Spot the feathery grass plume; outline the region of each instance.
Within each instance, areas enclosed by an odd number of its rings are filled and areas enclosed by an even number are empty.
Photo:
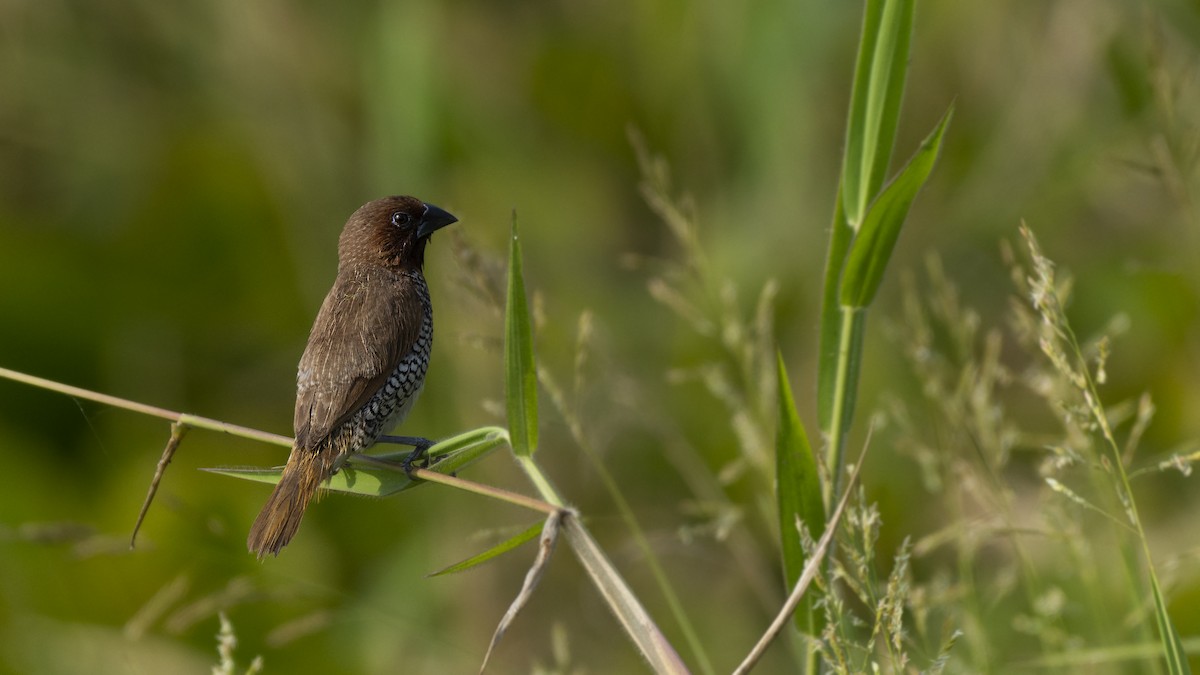
[[[929,636],[913,635],[911,615],[928,613],[926,596],[919,594],[911,573],[912,542],[906,537],[892,559],[890,572],[882,577],[876,557],[881,521],[877,505],[866,500],[864,491],[860,487],[853,495],[839,532],[841,557],[833,564],[833,577],[848,592],[844,594],[832,593],[824,595],[821,605],[826,615],[826,628],[814,646],[832,672],[842,674],[870,672],[883,673],[905,673],[919,667],[925,673],[927,668],[942,669],[951,661],[950,651],[958,639],[959,631],[951,630],[937,637],[928,645],[921,643]],[[828,579],[819,577],[822,588],[829,584]],[[805,547],[812,545],[810,540],[806,539]]]
[[[741,453],[725,477],[731,480],[749,469],[757,480],[768,485],[773,481],[773,452],[775,393],[774,301],[779,289],[776,281],[768,279],[758,293],[752,313],[748,315],[741,306],[738,289],[733,280],[716,272],[703,253],[693,200],[686,195],[675,195],[668,162],[650,152],[641,136],[631,130],[630,137],[642,175],[641,191],[648,206],[657,214],[680,247],[680,261],[662,261],[659,271],[647,280],[648,293],[703,338],[712,340],[721,352],[721,359],[671,370],[667,376],[674,384],[700,382],[713,397],[725,406]]]
[[[218,615],[220,626],[217,636],[217,647],[219,658],[218,664],[213,666],[212,671],[213,675],[234,675],[238,672],[234,654],[237,644],[237,638],[232,624],[224,613],[220,611]],[[242,672],[246,675],[255,675],[262,672],[264,663],[261,655],[254,658],[249,666]]]
[[[1147,395],[1107,407],[1102,403],[1098,388],[1113,347],[1109,336],[1127,329],[1128,322],[1118,315],[1100,335],[1082,341],[1074,333],[1066,313],[1073,282],[1042,253],[1030,231],[1022,230],[1030,254],[1022,263],[1010,245],[1002,248],[1017,290],[1007,330],[985,326],[976,312],[963,306],[936,258],[928,259],[924,287],[905,277],[904,320],[888,327],[914,373],[922,397],[889,400],[887,416],[901,454],[912,459],[931,502],[928,510],[941,516],[943,526],[914,543],[913,562],[933,569],[910,595],[921,600],[917,628],[939,618],[961,628],[968,670],[1032,664],[1096,646],[1154,644],[1153,621],[1159,625],[1159,654],[1168,660],[1170,672],[1188,672],[1167,616],[1156,568],[1152,565],[1128,477],[1161,473],[1171,460],[1129,472],[1154,409]],[[1116,668],[1133,658],[1150,659],[1151,653],[1095,652],[1090,663]],[[1031,469],[1040,475],[1038,482],[1027,479]]]
[[[1075,388],[1059,404],[1087,435],[1091,462],[1102,469],[1087,476],[1100,496],[1110,496],[1109,515],[1118,508],[1123,514],[1131,536],[1117,538],[1122,548],[1120,558],[1125,567],[1130,607],[1141,608],[1148,593],[1153,598],[1153,616],[1167,669],[1171,674],[1191,672],[1181,641],[1168,612],[1126,466],[1127,461],[1116,438],[1114,426],[1100,399],[1098,388],[1107,351],[1107,341],[1102,339],[1089,343],[1080,343],[1067,319],[1054,274],[1054,265],[1042,252],[1032,231],[1023,223],[1021,233],[1030,254],[1032,272],[1027,278],[1030,302],[1040,321],[1039,346],[1059,374]],[[1145,638],[1145,629],[1135,634]],[[1090,361],[1098,365],[1090,368]]]

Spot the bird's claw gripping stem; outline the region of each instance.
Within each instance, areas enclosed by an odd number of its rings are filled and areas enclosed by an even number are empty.
[[[423,460],[425,461],[416,468],[428,468],[429,462],[427,455],[427,450],[436,443],[428,439],[416,437],[396,437],[396,442],[411,446],[415,449],[402,461],[402,467],[408,477],[413,480],[412,471],[415,464]]]

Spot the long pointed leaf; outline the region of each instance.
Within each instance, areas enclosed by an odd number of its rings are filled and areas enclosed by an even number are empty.
[[[818,422],[823,434],[831,434],[839,347],[842,343],[839,286],[851,240],[861,223],[868,206],[883,184],[890,161],[899,118],[899,110],[906,81],[913,12],[913,0],[867,0],[848,114],[845,149],[826,261],[819,328],[818,382]]]
[[[436,577],[466,571],[486,562],[518,547],[523,544],[536,538],[544,526],[544,522],[537,522],[518,534],[476,555],[429,574],[428,577]]]
[[[1150,577],[1152,592],[1155,603],[1155,611],[1156,621],[1164,655],[1167,661],[1168,671],[1171,675],[1190,675],[1191,671],[1187,655],[1178,632],[1167,611],[1167,606],[1155,573],[1151,568]]]
[[[513,451],[518,456],[530,457],[536,449],[538,432],[537,415],[536,367],[533,354],[532,333],[522,269],[522,257],[515,212],[512,219],[505,324],[505,382],[507,415]]]
[[[825,518],[821,488],[815,459],[802,423],[797,413],[782,355],[777,353],[778,369],[778,423],[776,439],[777,500],[785,578],[789,591],[801,576],[805,563],[805,555],[797,525],[802,522],[814,541],[824,534]],[[824,614],[815,610],[815,593],[808,592],[794,615],[794,620],[798,630],[811,636],[818,636],[823,628]]]
[[[857,229],[865,216],[867,206],[874,198],[883,183],[890,161],[907,74],[914,8],[914,0],[869,0],[866,7],[852,93],[842,180],[842,197],[847,221],[851,227]]]
[[[927,180],[936,161],[942,139],[953,114],[952,105],[932,133],[927,137],[910,162],[884,190],[870,208],[849,252],[841,280],[840,301],[844,307],[865,308],[871,303],[879,287],[902,226],[915,197]]]
[[[735,675],[745,675],[755,665],[782,630],[787,620],[798,607],[802,597],[818,574],[818,570],[830,549],[842,516],[851,496],[860,471],[865,459],[865,448],[863,453],[850,476],[847,488],[842,494],[827,524],[823,535],[816,543],[812,558],[808,561],[783,606],[771,624],[739,666],[733,671]]]

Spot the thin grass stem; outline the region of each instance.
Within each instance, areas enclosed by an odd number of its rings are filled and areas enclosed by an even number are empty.
[[[195,415],[175,411],[93,391],[0,367],[0,377],[39,388],[57,392],[73,397],[80,398],[166,420],[190,427],[206,429],[267,443],[290,447],[294,439],[285,436]]]

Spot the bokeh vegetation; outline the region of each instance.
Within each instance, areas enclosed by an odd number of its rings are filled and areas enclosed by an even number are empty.
[[[534,3],[34,2],[0,4],[0,365],[145,402],[288,434],[296,360],[334,269],[337,231],[354,207],[381,194],[411,193],[456,213],[461,223],[434,239],[426,259],[438,325],[429,383],[404,432],[439,437],[503,421],[504,258],[512,209],[519,213],[543,389],[539,458],[688,662],[697,666],[621,514],[579,444],[604,456],[720,673],[734,667],[784,598],[771,489],[777,343],[815,446],[816,319],[861,13],[859,3]],[[873,618],[872,598],[905,597],[891,612],[905,640],[875,644],[884,666],[933,667],[955,631],[963,631],[944,661],[948,672],[1020,669],[1155,672],[1151,597],[1131,597],[1127,571],[1141,564],[1116,525],[1075,499],[1119,513],[1071,382],[1044,357],[1027,279],[1034,271],[1016,227],[1024,219],[1071,286],[1066,313],[1093,367],[1104,354],[1101,395],[1134,475],[1133,490],[1175,622],[1185,640],[1200,633],[1200,537],[1195,480],[1166,460],[1200,450],[1200,210],[1197,201],[1200,9],[1179,0],[981,3],[919,2],[897,156],[907,158],[953,99],[957,112],[937,169],[909,216],[868,327],[851,458],[876,424],[842,556],[845,578],[890,584],[854,586],[835,611]],[[0,672],[204,672],[217,663],[218,612],[229,618],[242,667],[261,654],[266,672],[471,672],[534,554],[527,547],[465,574],[424,577],[525,529],[537,516],[432,485],[380,501],[330,496],[312,508],[298,537],[279,559],[258,563],[242,543],[267,489],[195,470],[202,466],[282,463],[280,448],[197,430],[186,437],[132,553],[126,540],[169,428],[167,423],[0,381],[0,452],[8,472],[0,496]],[[641,664],[572,558],[562,551],[491,661],[496,672],[629,672]],[[518,467],[498,452],[465,472],[471,479],[528,491]],[[769,651],[761,672],[792,672],[803,647],[797,639]]]

